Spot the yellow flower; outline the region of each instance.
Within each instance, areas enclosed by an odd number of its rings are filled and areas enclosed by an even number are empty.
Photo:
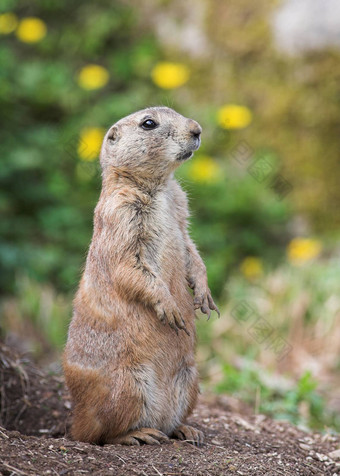
[[[99,155],[101,147],[102,142],[105,134],[105,130],[101,128],[84,128],[80,134],[78,145],[78,154],[81,159],[85,161],[92,161],[96,159]]]
[[[189,172],[192,179],[197,182],[204,183],[212,183],[217,180],[220,175],[220,169],[218,164],[214,160],[214,159],[208,156],[200,156],[193,160],[190,167]]]
[[[5,13],[0,15],[0,34],[8,34],[14,31],[16,28],[18,24],[18,20],[16,15],[12,13]]]
[[[240,269],[243,275],[248,279],[253,279],[262,276],[263,272],[263,268],[262,261],[260,258],[254,257],[248,256],[250,257],[247,257],[242,261],[240,265]]]
[[[188,81],[190,74],[189,68],[185,65],[180,63],[160,62],[152,69],[151,75],[153,82],[159,87],[165,89],[174,89],[180,87]]]
[[[78,76],[78,83],[80,87],[86,90],[90,90],[102,88],[108,83],[109,79],[109,74],[107,70],[103,66],[92,64],[90,64],[82,68]]]
[[[45,23],[41,19],[34,17],[28,17],[21,20],[17,29],[16,34],[19,40],[26,43],[33,43],[38,42],[43,39],[46,35],[47,31],[47,27]]]
[[[238,105],[229,104],[222,107],[218,110],[217,115],[217,121],[220,127],[227,129],[240,129],[244,128],[250,124],[252,120],[252,113],[247,107]]]
[[[294,238],[289,244],[287,248],[287,252],[288,258],[291,263],[296,265],[300,265],[315,258],[320,254],[322,247],[321,242],[317,240],[313,239],[305,238]]]

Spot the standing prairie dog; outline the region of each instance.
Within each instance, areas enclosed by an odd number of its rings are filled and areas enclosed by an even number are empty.
[[[201,126],[166,107],[153,107],[135,113],[120,120],[107,131],[101,150],[101,161],[103,182],[100,198],[95,210],[93,236],[79,288],[74,301],[74,311],[68,334],[63,363],[66,380],[74,405],[74,414],[71,432],[74,439],[92,443],[156,444],[171,436],[190,441],[198,445],[204,440],[202,432],[183,423],[196,403],[198,391],[198,377],[194,358],[195,336],[195,308],[209,315],[211,310],[218,311],[208,288],[205,266],[187,232],[188,209],[186,195],[173,177],[174,170],[184,161],[190,158],[200,145]]]

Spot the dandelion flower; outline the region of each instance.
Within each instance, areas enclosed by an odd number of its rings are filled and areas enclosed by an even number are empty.
[[[216,161],[212,158],[208,156],[199,156],[191,163],[190,172],[190,176],[194,181],[202,183],[212,183],[216,181],[219,177],[221,172],[219,166]]]
[[[263,267],[262,260],[259,258],[251,256],[247,257],[242,261],[240,265],[240,269],[242,273],[246,278],[251,280],[252,279],[262,276],[263,272]]]
[[[34,17],[28,17],[21,20],[17,29],[16,34],[19,40],[26,43],[35,43],[41,41],[46,35],[47,31],[47,27],[44,21],[38,18]]]
[[[183,85],[188,81],[190,74],[189,68],[185,65],[180,63],[160,62],[152,69],[151,75],[153,82],[159,87],[163,89],[174,89],[179,87]]]
[[[0,34],[9,34],[15,30],[17,28],[18,22],[17,16],[13,13],[8,12],[10,13],[5,13],[0,15]]]
[[[104,87],[108,83],[109,79],[109,74],[107,70],[102,66],[93,64],[90,64],[82,68],[78,76],[78,83],[80,87],[86,90],[91,90],[98,89]]]
[[[220,126],[225,129],[241,129],[247,127],[251,123],[252,119],[252,113],[247,107],[239,105],[230,104],[222,107],[218,110],[217,115],[217,121]]]
[[[96,159],[99,155],[103,138],[105,134],[105,130],[101,128],[84,128],[80,134],[78,145],[78,154],[81,159],[85,161],[92,161]]]
[[[321,242],[315,239],[305,238],[294,238],[289,244],[287,248],[287,255],[289,260],[292,264],[299,265],[303,264],[315,258],[320,254],[322,247]]]

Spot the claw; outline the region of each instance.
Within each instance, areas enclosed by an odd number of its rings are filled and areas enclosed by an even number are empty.
[[[158,430],[154,428],[140,428],[142,429],[132,431],[125,435],[116,438],[110,443],[128,445],[133,445],[140,446],[142,443],[152,445],[158,445],[162,442],[168,441],[168,436]]]
[[[161,318],[162,319],[160,319],[163,324],[166,324],[166,316],[165,312],[164,312]]]
[[[185,325],[185,323],[181,317],[181,320],[179,320],[179,319],[175,317],[175,322],[176,326],[180,329],[184,329]]]
[[[172,436],[181,440],[187,441],[187,442],[192,444],[195,446],[202,446],[203,442],[204,436],[202,432],[194,428],[187,425],[180,425],[179,427],[175,429]]]
[[[202,306],[203,302],[203,295],[199,296],[201,297],[195,297],[194,300],[194,307],[195,309],[199,309]]]
[[[218,315],[219,319],[220,317],[220,312],[218,308],[209,294],[208,295],[208,300],[210,309],[215,311]]]
[[[181,323],[178,323],[176,322],[178,328],[182,330],[189,336],[190,336],[190,334],[186,327],[185,321],[184,321],[182,317],[181,319]]]
[[[209,307],[206,305],[204,303],[201,307],[201,309],[202,313],[207,314],[209,313]]]
[[[183,326],[182,328],[188,336],[190,336],[190,332],[187,330],[186,325],[184,320],[182,318],[182,322]]]
[[[169,325],[176,333],[178,336],[178,328],[174,323],[169,321]]]

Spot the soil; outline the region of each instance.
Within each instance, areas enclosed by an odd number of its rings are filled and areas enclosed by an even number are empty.
[[[155,447],[147,445],[130,447],[108,445],[98,446],[72,441],[67,437],[70,420],[71,404],[61,376],[47,375],[0,343],[0,475],[106,475],[181,476],[260,475],[340,475],[340,438],[331,434],[307,433],[285,422],[272,420],[262,415],[253,415],[247,407],[231,397],[202,396],[198,405],[188,423],[205,432],[205,444],[201,447],[195,447],[186,442],[173,440]]]

